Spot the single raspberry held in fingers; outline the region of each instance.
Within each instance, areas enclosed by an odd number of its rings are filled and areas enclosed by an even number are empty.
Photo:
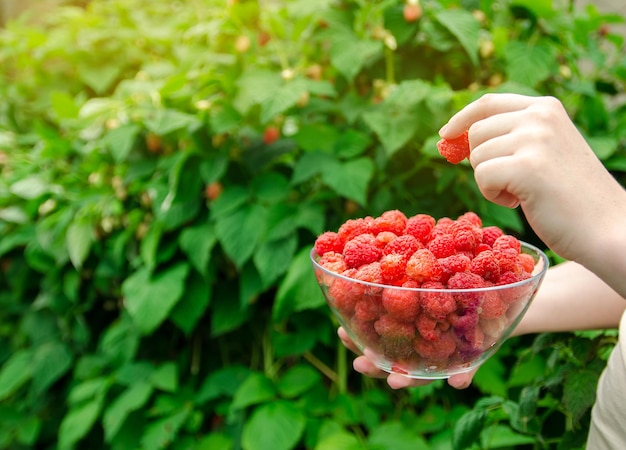
[[[457,164],[470,156],[470,149],[468,137],[468,133],[467,131],[455,138],[449,139],[442,139],[437,142],[437,147],[440,154],[450,163]]]

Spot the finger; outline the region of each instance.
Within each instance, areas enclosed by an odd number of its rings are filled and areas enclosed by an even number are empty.
[[[357,354],[361,354],[360,350],[358,348],[351,339],[343,327],[339,327],[337,331],[338,336],[342,342],[343,345],[347,348],[353,352]]]
[[[477,184],[483,196],[488,200],[499,205],[510,208],[515,208],[520,204],[521,200],[516,193],[512,184],[515,174],[510,174],[512,164],[510,157],[497,157],[499,158],[490,159],[476,166],[474,170],[474,176]]]
[[[472,382],[474,376],[478,369],[477,368],[470,371],[470,372],[453,375],[448,379],[448,384],[452,387],[456,389],[464,389],[470,386]]]
[[[387,380],[388,385],[393,389],[399,389],[411,387],[415,387],[424,386],[429,384],[433,381],[431,380],[410,378],[404,375],[392,373],[388,375]]]
[[[472,147],[469,160],[471,165],[475,170],[478,165],[494,158],[513,155],[518,147],[515,143],[515,137],[510,134],[497,135],[489,137],[488,135],[483,134]]]
[[[354,370],[364,375],[368,376],[372,378],[377,378],[381,379],[386,378],[389,374],[376,366],[369,359],[364,356],[358,356],[353,362],[353,366]]]
[[[468,129],[475,123],[479,121],[495,115],[524,109],[537,101],[537,97],[532,97],[515,94],[486,94],[477,100],[469,104],[453,116],[448,122],[439,132],[441,138],[453,138],[458,136]]]

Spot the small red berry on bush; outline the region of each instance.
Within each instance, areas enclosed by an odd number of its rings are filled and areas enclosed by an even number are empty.
[[[414,22],[418,20],[422,17],[422,9],[419,4],[411,3],[407,3],[403,9],[403,14],[404,20],[410,23]]]
[[[280,138],[280,130],[275,126],[268,126],[264,131],[263,138],[263,142],[268,145],[273,143]]]

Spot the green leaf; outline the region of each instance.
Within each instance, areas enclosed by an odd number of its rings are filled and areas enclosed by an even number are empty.
[[[473,384],[477,386],[483,393],[490,395],[506,396],[507,390],[505,380],[505,373],[506,369],[504,365],[496,355],[487,360],[482,366],[483,370],[479,370],[473,378]]]
[[[362,132],[351,129],[349,129],[340,135],[334,147],[335,147],[334,153],[341,158],[353,158],[362,154],[372,144],[372,140],[370,136]]]
[[[617,139],[607,136],[598,136],[594,137],[588,137],[587,140],[590,146],[599,159],[603,161],[609,158],[615,154],[618,148],[619,143]]]
[[[224,251],[239,268],[251,257],[261,237],[265,231],[265,218],[267,211],[260,205],[254,204],[252,205],[247,205],[239,209],[232,214],[225,217],[221,217],[216,221],[215,228],[217,237]]]
[[[30,175],[11,184],[9,189],[11,193],[26,200],[32,200],[37,198],[50,191],[50,187],[48,183],[42,179],[41,175]]]
[[[414,431],[402,423],[394,421],[384,422],[372,429],[370,436],[368,438],[368,444],[373,448],[380,450],[429,450],[430,446]]]
[[[144,407],[150,398],[153,392],[153,387],[148,383],[142,380],[129,387],[113,400],[110,404],[104,411],[102,423],[105,433],[105,442],[110,443],[122,426],[130,413]]]
[[[232,411],[245,408],[249,406],[270,401],[275,398],[276,393],[276,389],[273,383],[267,377],[260,373],[252,372],[248,376],[239,387],[235,393],[230,407]]]
[[[315,446],[315,450],[335,450],[339,449],[346,450],[359,450],[363,449],[363,445],[355,435],[348,432],[348,431],[342,429],[331,434],[325,435],[319,439]]]
[[[522,448],[526,446],[532,446],[536,444],[536,439],[532,436],[521,434],[504,425],[496,425],[488,427],[481,431],[480,436],[480,440],[483,448],[489,449],[504,448]]]
[[[322,178],[326,184],[339,194],[353,200],[362,205],[367,204],[367,195],[368,185],[374,173],[374,163],[368,158],[358,158],[360,159],[351,160],[344,163],[333,164],[328,166],[326,171],[322,173]]]
[[[188,405],[185,406],[173,414],[159,420],[153,421],[145,427],[145,431],[141,439],[141,443],[142,449],[149,450],[154,450],[169,447],[175,439],[190,413],[192,408]]]
[[[257,199],[263,202],[270,203],[277,203],[286,200],[290,193],[289,190],[289,182],[285,176],[275,172],[267,172],[269,173],[264,173],[254,178],[251,183],[251,189]]]
[[[251,372],[249,368],[242,366],[234,365],[220,368],[209,374],[198,391],[196,400],[199,405],[223,396],[232,397],[242,383],[248,376]]]
[[[72,408],[63,418],[61,422],[58,434],[58,446],[60,450],[72,449],[92,428],[100,414],[103,402],[101,397],[95,397],[90,401],[86,402],[78,407]]]
[[[152,221],[146,234],[141,241],[140,246],[140,255],[147,269],[152,271],[156,268],[160,241],[163,234],[163,224],[159,221]]]
[[[11,355],[11,357],[4,363],[0,369],[0,402],[14,393],[32,377],[31,362],[33,354],[32,349],[20,349]]]
[[[474,409],[467,412],[461,416],[454,426],[453,432],[452,443],[454,450],[463,450],[471,447],[471,445],[477,442],[486,420],[487,414],[484,409]]]
[[[284,401],[277,401],[265,404],[255,409],[248,421],[244,425],[242,437],[242,448],[245,450],[264,450],[268,449],[277,450],[289,450],[293,448],[300,439],[303,433],[306,419],[303,413],[298,410],[292,403]]]
[[[154,370],[150,375],[150,381],[155,388],[170,392],[175,392],[178,388],[178,371],[176,366],[172,361],[167,363],[163,364]]]
[[[177,303],[170,316],[172,321],[184,332],[188,335],[192,332],[198,322],[205,312],[210,302],[212,294],[213,284],[191,271],[187,280],[186,288],[181,300]]]
[[[434,15],[437,21],[452,33],[458,40],[465,50],[474,66],[478,66],[479,41],[480,25],[471,12],[464,9],[453,9],[441,10]]]
[[[288,398],[296,398],[315,386],[322,380],[319,372],[311,367],[311,366],[299,364],[291,368],[283,374],[279,381],[277,386],[281,396]]]
[[[383,44],[380,40],[362,40],[352,33],[345,30],[332,31],[332,36],[330,54],[331,63],[350,83],[366,64],[371,64],[376,58],[382,56]]]
[[[283,113],[297,104],[303,93],[307,92],[307,87],[303,80],[295,79],[286,83],[278,89],[273,92],[271,96],[266,97],[261,104],[261,115],[260,119],[262,124],[266,124],[271,121],[277,116]]]
[[[506,59],[507,63],[506,68],[507,76],[510,81],[533,87],[550,76],[554,67],[555,53],[553,48],[544,43],[530,44],[528,42],[512,41],[507,44],[505,51]]]
[[[327,168],[337,164],[338,160],[332,155],[326,153],[314,151],[316,152],[305,153],[296,163],[292,177],[291,182],[294,186],[310,179],[319,174],[326,172]]]
[[[169,109],[164,109],[160,110],[156,110],[150,117],[145,120],[145,124],[148,129],[158,135],[163,136],[178,130],[195,126],[199,123],[197,118],[193,115],[184,113],[177,110]]]
[[[554,17],[557,13],[557,9],[553,3],[553,0],[515,0],[512,2],[512,6],[520,6],[525,8],[533,12],[536,16],[544,19],[548,19]]]
[[[312,123],[310,124],[303,124],[292,138],[297,143],[300,148],[306,152],[315,152],[332,153],[341,135],[336,127],[323,123]],[[303,157],[307,157],[306,153]]]
[[[122,291],[125,298],[125,304],[129,314],[142,333],[150,334],[163,322],[180,299],[184,292],[185,282],[189,272],[189,266],[183,263],[179,263],[174,266],[152,275],[147,268],[140,269],[126,279],[122,285]]]
[[[136,354],[139,344],[139,340],[140,336],[127,315],[123,315],[121,318],[111,324],[102,334],[98,347],[99,351],[105,357],[115,366],[120,366],[127,362],[132,361]]]
[[[212,225],[208,223],[201,223],[194,226],[188,227],[182,230],[179,239],[179,243],[182,250],[186,254],[194,268],[202,275],[206,277],[208,274],[209,262],[211,258],[211,252],[217,241],[214,230]]]
[[[310,248],[303,248],[293,259],[290,267],[285,277],[279,286],[273,309],[273,320],[280,321],[295,312],[319,307],[325,304],[325,299],[317,282],[314,274],[310,257]]]
[[[255,66],[251,66],[243,72],[237,81],[238,92],[233,105],[241,115],[245,115],[251,107],[262,103],[272,96],[281,87],[283,81],[277,72]]]
[[[215,293],[212,299],[211,332],[211,336],[219,336],[235,329],[243,324],[249,319],[250,312],[247,303],[243,309],[240,301],[241,295],[238,291],[237,286],[235,282],[219,283],[216,287]]]
[[[104,136],[104,143],[116,163],[122,163],[127,159],[135,143],[140,131],[140,127],[134,124],[126,124],[110,131]]]
[[[107,64],[91,64],[80,61],[77,66],[80,79],[88,86],[94,90],[96,94],[100,95],[105,93],[110,88],[114,82],[120,75],[123,69],[123,65],[118,60],[117,63],[109,61]]]
[[[563,402],[568,411],[573,417],[574,423],[577,423],[588,409],[592,406],[595,401],[596,395],[596,388],[599,376],[597,372],[587,369],[581,369],[579,370],[572,370],[566,373],[563,389]]]
[[[264,286],[268,287],[281,275],[287,270],[297,249],[298,241],[296,234],[292,233],[291,235],[279,239],[262,242],[258,249],[254,254],[253,261],[261,277]]]
[[[55,91],[50,94],[50,99],[53,110],[57,117],[61,119],[70,119],[78,117],[79,109],[75,101],[68,93],[60,91]]]
[[[40,395],[45,391],[71,368],[74,356],[73,354],[65,344],[59,341],[49,341],[37,347],[33,356],[30,369],[33,376],[33,390],[36,395]]]

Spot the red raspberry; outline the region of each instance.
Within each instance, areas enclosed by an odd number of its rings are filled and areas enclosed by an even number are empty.
[[[381,271],[384,284],[398,286],[406,281],[406,267],[408,259],[405,255],[397,253],[392,253],[383,256],[380,260]]]
[[[506,271],[502,272],[496,284],[497,285],[503,285],[515,283],[523,280],[523,278],[518,274],[512,271]]]
[[[341,225],[337,233],[342,242],[346,243],[351,240],[355,237],[362,234],[367,234],[371,232],[371,220],[367,218],[360,218],[356,219],[348,219],[345,223]]]
[[[508,308],[508,304],[502,301],[497,291],[487,291],[483,297],[483,299],[478,311],[482,319],[493,319],[497,318],[501,316],[505,313]]]
[[[430,281],[435,281],[439,280],[442,274],[442,269],[437,258],[433,254],[430,250],[424,248],[416,251],[411,257],[407,263],[406,274],[412,279],[419,282]]]
[[[459,314],[456,312],[451,313],[448,317],[448,319],[453,329],[462,336],[467,333],[471,333],[477,326],[479,322],[479,316],[477,310],[468,310],[463,313]]]
[[[513,236],[509,235],[502,235],[495,240],[492,246],[494,250],[498,250],[502,251],[508,249],[515,250],[516,253],[520,253],[521,249],[521,244],[519,240]]]
[[[355,308],[354,317],[362,321],[374,321],[378,319],[380,315],[384,313],[384,309],[382,305],[382,301],[380,296],[369,296],[361,299],[355,304]]]
[[[378,261],[382,255],[382,250],[377,245],[375,237],[370,234],[362,234],[345,243],[343,254],[348,267],[353,268],[357,268],[363,265]]]
[[[495,226],[491,226],[482,228],[482,242],[492,247],[497,238],[498,238],[504,234],[502,230]]]
[[[419,249],[424,247],[423,246],[420,241],[417,240],[414,236],[410,235],[401,235],[391,241],[387,244],[383,250],[384,254],[393,254],[391,253],[401,254],[409,258]]]
[[[327,252],[319,259],[318,264],[328,270],[332,272],[340,274],[341,273],[348,269],[347,265],[343,256],[341,253],[337,253],[333,251],[329,251],[331,252]]]
[[[450,163],[457,164],[470,156],[470,149],[468,137],[468,132],[466,131],[461,135],[452,139],[442,139],[437,142],[437,147],[440,154]]]
[[[376,236],[377,246],[378,246],[384,249],[385,246],[390,242],[396,238],[397,238],[397,235],[391,232],[387,231],[379,232]]]
[[[531,275],[534,270],[535,265],[535,261],[532,255],[524,253],[520,253],[518,257],[521,264],[521,266],[524,272],[525,272]]]
[[[397,235],[403,234],[407,222],[407,218],[405,214],[398,210],[389,210],[373,220],[373,228],[375,232],[389,231]]]
[[[462,290],[480,288],[485,287],[485,282],[480,276],[470,272],[459,272],[452,275],[447,282],[448,289]],[[457,303],[463,310],[473,310],[477,308],[481,297],[481,294],[477,292],[457,292],[454,296]]]
[[[435,220],[432,216],[425,214],[417,214],[417,215],[410,217],[407,221],[404,234],[412,235],[425,245],[430,239],[431,232],[435,225]]]
[[[500,265],[494,254],[491,250],[486,250],[477,255],[471,262],[470,267],[471,272],[481,276],[486,281],[496,282],[500,276]]]
[[[422,289],[433,289],[433,291],[424,291],[420,292],[420,304],[424,312],[426,313],[435,319],[442,320],[457,309],[457,305],[453,295],[449,292],[446,292],[443,284],[439,282],[427,282],[422,284]]]
[[[441,334],[439,338],[435,341],[430,341],[419,337],[414,340],[414,349],[419,355],[428,360],[436,362],[444,362],[456,352],[457,346],[454,336],[451,332],[446,332]]]
[[[315,251],[319,256],[323,256],[325,253],[330,252],[342,253],[343,249],[343,241],[339,237],[338,233],[330,231],[327,231],[318,236],[315,242],[314,247]]]
[[[374,262],[360,266],[357,270],[353,277],[354,279],[368,283],[383,284],[382,272],[380,262],[374,260]],[[373,287],[367,290],[369,292],[374,292],[381,289],[379,288]]]
[[[395,363],[409,360],[414,354],[413,343],[412,345],[413,338],[398,338],[381,336],[379,342],[382,351],[387,358],[395,362]],[[394,366],[397,371],[397,364]],[[412,329],[414,325],[410,325]]]
[[[374,328],[379,335],[383,337],[397,339],[412,339],[415,334],[415,328],[413,323],[399,320],[388,314],[382,314],[378,320],[374,322]]]
[[[375,331],[374,326],[374,322],[367,320],[361,320],[357,318],[356,314],[350,319],[350,327],[352,331],[355,335],[360,343],[366,347],[377,347],[380,338],[379,334]]]
[[[419,292],[403,289],[385,288],[382,294],[382,305],[391,317],[406,322],[413,322],[419,313],[420,305],[420,301]]]
[[[443,258],[439,258],[439,263],[442,268],[442,275],[441,280],[446,283],[452,275],[459,272],[464,272],[468,271],[470,267],[471,260],[466,254],[459,253]]]
[[[482,227],[482,219],[475,213],[470,211],[465,213],[457,218],[457,221],[466,221],[479,228]]]
[[[442,234],[434,237],[426,246],[437,258],[444,258],[452,255],[456,253],[455,244],[454,240],[451,234]]]
[[[493,253],[498,263],[501,273],[509,271],[516,272],[516,273],[521,271],[520,268],[521,266],[519,261],[518,254],[515,250],[510,248],[502,250],[496,250],[495,247]]]
[[[418,333],[425,339],[429,341],[434,341],[440,338],[441,332],[437,327],[438,321],[434,318],[427,314],[421,314],[416,318],[415,323]]]
[[[328,289],[328,296],[330,305],[338,310],[343,315],[353,315],[356,302],[360,299],[360,295],[359,295],[353,291],[354,282],[352,281],[341,278],[335,278]],[[349,276],[357,271],[354,269],[350,269],[343,273],[344,276]]]
[[[455,248],[459,251],[468,251],[473,253],[476,248],[482,241],[482,232],[480,228],[467,221],[457,221],[450,225],[449,230],[455,242]]]
[[[490,245],[488,245],[483,242],[476,247],[474,251],[474,255],[476,256],[485,251],[490,250],[492,249]]]

